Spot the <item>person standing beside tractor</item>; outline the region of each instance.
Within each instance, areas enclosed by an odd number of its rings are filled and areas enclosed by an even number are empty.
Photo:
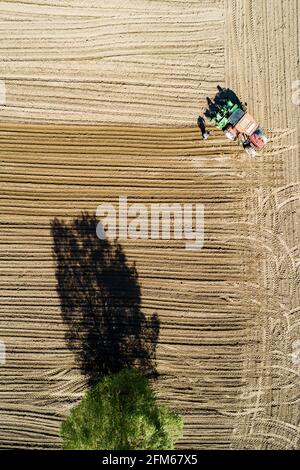
[[[206,140],[209,138],[210,133],[206,128],[205,121],[203,117],[199,115],[197,122],[197,123],[202,135],[202,138]]]

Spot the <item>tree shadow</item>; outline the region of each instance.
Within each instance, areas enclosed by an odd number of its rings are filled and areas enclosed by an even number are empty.
[[[104,375],[116,372],[124,368],[137,367],[144,373],[153,377],[157,376],[155,365],[155,354],[159,331],[159,320],[156,313],[150,319],[146,319],[140,308],[141,295],[135,266],[129,266],[121,246],[117,243],[111,243],[107,240],[100,240],[96,235],[97,218],[86,213],[68,223],[55,218],[51,224],[51,231],[53,238],[53,253],[56,264],[57,291],[60,298],[62,318],[67,326],[66,341],[69,348],[75,352],[81,370],[86,375],[90,385],[94,384]]]

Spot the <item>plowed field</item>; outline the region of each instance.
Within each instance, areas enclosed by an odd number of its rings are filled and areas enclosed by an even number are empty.
[[[0,10],[0,77],[6,87],[6,105],[0,107],[0,286],[0,339],[6,345],[6,364],[0,366],[0,448],[60,448],[59,424],[86,389],[86,380],[66,342],[57,285],[51,224],[56,217],[69,223],[85,211],[94,216],[97,206],[105,201],[117,205],[119,196],[126,195],[129,203],[203,203],[205,207],[205,239],[202,251],[186,251],[183,240],[127,240],[121,242],[129,265],[135,264],[141,291],[140,307],[147,319],[156,312],[161,323],[155,357],[158,379],[153,383],[160,400],[177,410],[184,418],[184,435],[176,447],[202,449],[299,449],[299,369],[300,365],[299,206],[300,189],[299,170],[299,108],[292,100],[292,84],[300,78],[298,0],[111,1],[30,1],[1,3]],[[234,90],[265,129],[270,141],[264,151],[252,161],[215,129],[209,141],[203,141],[195,124],[208,95],[213,97],[218,83]]]

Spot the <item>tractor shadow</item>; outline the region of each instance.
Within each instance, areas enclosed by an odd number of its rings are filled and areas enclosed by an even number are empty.
[[[141,296],[137,273],[135,267],[129,265],[121,245],[98,239],[96,235],[97,218],[83,214],[69,223],[56,219],[51,222],[51,231],[53,238],[53,254],[56,264],[57,291],[60,299],[62,318],[67,327],[66,340],[69,349],[74,351],[79,367],[92,386],[104,375],[116,372],[124,368],[136,367],[148,376],[155,378],[157,374],[155,364],[155,354],[160,326],[158,316],[154,313],[150,319],[146,319],[140,308]]]
[[[212,101],[209,97],[206,98],[208,106],[204,113],[206,117],[210,118],[218,111],[218,107],[223,105],[226,101],[230,100],[233,104],[237,104],[241,109],[245,109],[248,103],[243,103],[239,98],[234,91],[228,88],[223,88],[217,85],[218,91]]]

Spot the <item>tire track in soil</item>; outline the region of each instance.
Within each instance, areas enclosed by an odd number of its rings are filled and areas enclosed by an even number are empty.
[[[161,322],[160,338],[157,348],[157,366],[160,377],[155,387],[161,401],[175,408],[185,419],[184,435],[177,448],[226,448],[230,445],[237,408],[237,395],[243,384],[241,357],[245,344],[255,342],[248,330],[257,309],[256,304],[247,298],[247,292],[255,282],[255,262],[251,261],[244,214],[245,196],[257,174],[257,165],[234,154],[236,147],[225,141],[222,135],[215,132],[209,147],[199,140],[198,129],[152,129],[129,127],[86,127],[1,124],[0,128],[1,184],[0,291],[0,337],[7,345],[7,365],[0,370],[1,448],[60,448],[59,425],[73,404],[80,399],[85,388],[85,382],[64,339],[65,327],[61,320],[59,300],[57,296],[49,223],[55,216],[69,220],[84,211],[93,213],[100,202],[116,203],[119,195],[126,194],[131,202],[204,202],[206,214],[205,248],[199,252],[185,251],[182,241],[129,240],[122,243],[129,262],[136,264],[142,291],[142,309],[146,316],[157,312]]]
[[[218,0],[193,1],[189,0],[166,2],[162,0],[117,0],[92,2],[88,0],[62,0],[58,2],[1,2],[0,7],[0,76],[5,78],[7,91],[7,106],[1,110],[1,120],[6,122],[49,123],[76,123],[80,124],[113,123],[160,126],[194,126],[199,112],[199,105],[204,105],[205,96],[211,93],[224,75],[224,17],[223,2]],[[204,103],[199,103],[200,96]]]
[[[240,411],[236,418],[232,447],[251,449],[299,449],[299,410],[298,401],[300,381],[299,365],[292,361],[293,345],[300,337],[299,303],[300,299],[299,272],[299,252],[297,248],[300,240],[299,195],[299,107],[292,105],[291,89],[292,81],[299,78],[299,49],[297,1],[226,0],[226,55],[225,66],[227,82],[248,104],[252,112],[265,128],[269,128],[270,142],[262,156],[260,168],[262,177],[271,171],[274,177],[274,187],[266,187],[263,180],[254,182],[248,206],[248,219],[251,229],[251,238],[255,240],[254,247],[259,253],[257,264],[257,279],[253,286],[252,298],[257,304],[257,309],[249,335],[256,344],[255,348],[249,343],[244,350],[244,386],[240,396]],[[231,7],[240,12],[241,21],[237,22],[230,14]],[[239,36],[239,44],[233,42]]]

